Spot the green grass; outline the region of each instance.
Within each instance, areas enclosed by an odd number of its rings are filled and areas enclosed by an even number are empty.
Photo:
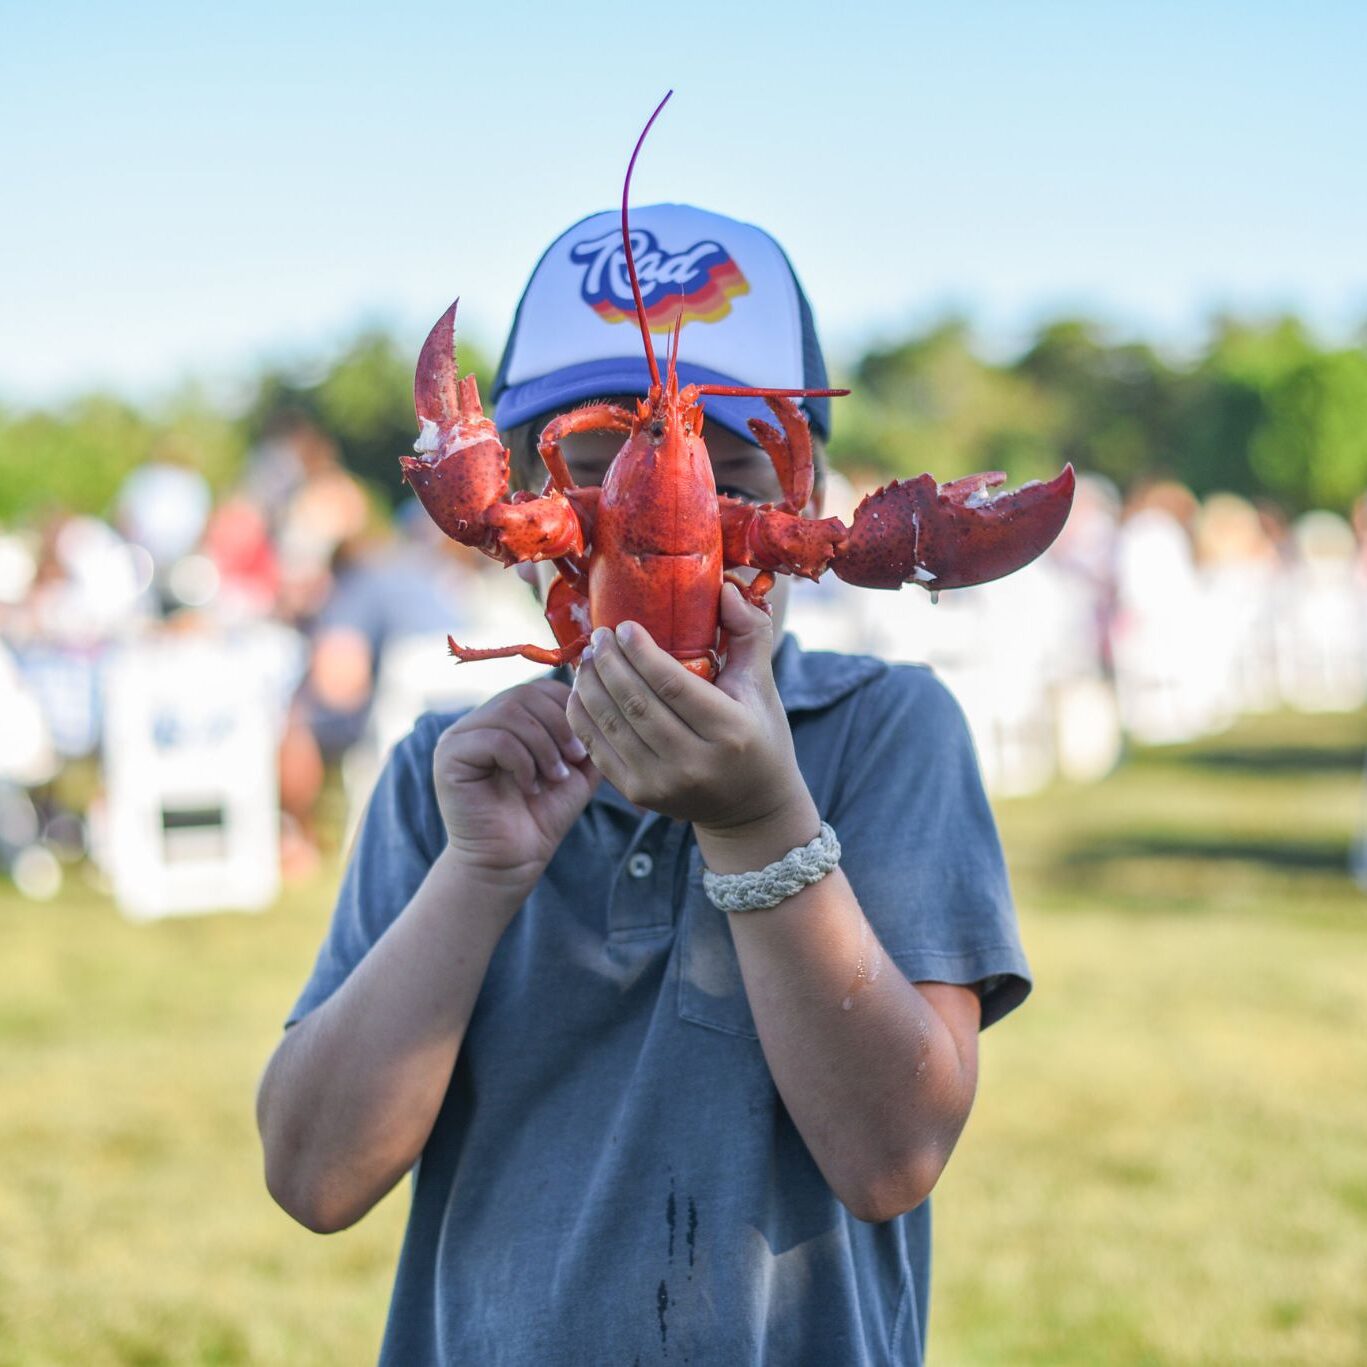
[[[999,804],[1037,990],[1027,1007],[985,1035],[979,1104],[936,1198],[937,1265],[930,1331],[932,1361],[940,1364],[1359,1363],[1367,1360],[1367,902],[1342,872],[1360,801],[1360,764],[1367,719],[1261,718],[1202,746],[1138,753],[1107,783]],[[0,1364],[346,1364],[374,1361],[407,1199],[401,1188],[354,1230],[325,1240],[296,1228],[264,1195],[252,1115],[254,1084],[323,931],[335,875],[331,870],[263,917],[226,916],[131,927],[96,892],[78,889],[49,907],[0,891]]]
[[[222,916],[139,927],[126,924],[94,893],[76,894],[51,907],[0,901],[0,960],[6,967],[0,1035],[0,1364],[348,1363],[374,1361],[404,1211],[400,1190],[354,1232],[323,1240],[293,1225],[265,1196],[253,1119],[254,1086],[326,921],[330,891],[321,880],[262,917]]]
[[[1367,904],[1344,873],[1361,797],[1364,719],[1279,717],[1252,721],[1206,744],[1140,753],[1107,783],[998,805],[1037,986],[1027,1007],[985,1036],[976,1113],[937,1192],[937,1273],[931,1320],[932,1358],[948,1364],[1361,1364],[1367,1357]]]

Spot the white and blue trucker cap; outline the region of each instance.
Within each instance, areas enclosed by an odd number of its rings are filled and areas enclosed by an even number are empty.
[[[772,388],[826,388],[829,383],[810,308],[786,254],[773,238],[755,226],[689,206],[664,204],[630,210],[633,253],[655,352],[663,376],[674,319],[683,308],[678,369],[680,382]],[[494,422],[503,431],[586,399],[646,393],[651,382],[623,249],[620,212],[607,210],[580,221],[555,240],[538,262],[520,302],[493,386]],[[753,443],[746,419],[773,417],[762,399],[708,396],[702,401],[708,418]],[[818,397],[798,400],[813,430],[825,438],[830,432],[830,399]]]

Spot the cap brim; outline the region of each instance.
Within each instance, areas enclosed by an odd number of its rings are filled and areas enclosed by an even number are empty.
[[[652,380],[645,358],[600,359],[561,369],[550,375],[507,388],[496,401],[493,418],[501,431],[544,417],[561,408],[590,399],[624,395],[646,395]],[[712,395],[701,400],[708,421],[716,423],[753,445],[757,444],[746,424],[753,417],[772,423],[774,415],[762,399]],[[677,370],[681,387],[689,384],[738,386],[750,383],[680,360]],[[825,438],[825,425],[804,399],[797,401],[815,434]]]

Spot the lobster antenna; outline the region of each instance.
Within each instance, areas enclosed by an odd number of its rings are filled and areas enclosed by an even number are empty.
[[[679,300],[679,306],[674,325],[669,353],[667,376],[672,379],[676,377],[676,371],[680,342],[681,329],[684,318],[685,308],[683,295],[680,291]]]
[[[699,395],[710,395],[744,397],[835,397],[848,396],[851,391],[846,388],[774,388],[710,385],[701,385],[696,387]]]
[[[628,203],[632,172],[643,143],[657,117],[673,93],[671,88],[666,94],[651,116],[639,137],[629,162],[622,196],[622,231],[625,255],[640,327],[654,387],[660,388],[661,382],[634,261],[628,221]]]

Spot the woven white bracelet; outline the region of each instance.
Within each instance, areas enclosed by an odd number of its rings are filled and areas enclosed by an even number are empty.
[[[841,854],[840,844],[831,826],[822,821],[819,835],[806,845],[793,848],[782,858],[757,871],[722,876],[705,870],[703,877],[704,889],[710,901],[723,912],[741,912],[771,908],[805,888],[820,881],[838,866]]]

